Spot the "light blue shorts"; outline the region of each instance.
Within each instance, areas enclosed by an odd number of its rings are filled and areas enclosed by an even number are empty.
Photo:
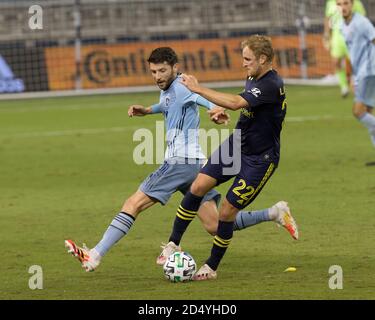
[[[361,102],[367,106],[370,107],[374,108],[375,106],[375,76],[369,76],[358,80],[356,84],[355,91],[355,101],[357,102]]]
[[[172,163],[165,161],[157,170],[153,172],[144,180],[139,189],[148,196],[157,200],[163,205],[167,203],[174,192],[179,191],[184,194],[189,190],[192,183],[198,175],[203,164],[199,160],[193,161],[196,163],[186,163],[185,159],[178,158],[181,160],[176,163]],[[216,204],[219,205],[221,195],[216,190],[212,189],[203,197],[202,203],[211,200],[215,200]]]

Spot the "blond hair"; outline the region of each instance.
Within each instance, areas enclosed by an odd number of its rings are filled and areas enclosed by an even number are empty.
[[[247,47],[252,50],[256,58],[258,58],[258,60],[261,55],[265,55],[267,58],[267,62],[272,62],[272,61],[274,57],[274,51],[272,45],[271,39],[269,37],[260,35],[252,35],[241,43],[241,47],[243,50],[246,46]]]

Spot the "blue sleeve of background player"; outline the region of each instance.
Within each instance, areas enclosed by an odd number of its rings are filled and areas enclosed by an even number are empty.
[[[375,28],[373,24],[366,18],[365,21],[361,27],[362,29],[363,27],[362,31],[365,36],[368,40],[373,41],[375,38]]]

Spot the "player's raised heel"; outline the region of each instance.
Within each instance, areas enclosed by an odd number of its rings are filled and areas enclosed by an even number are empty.
[[[170,241],[172,242],[166,243],[168,244],[162,243],[161,248],[163,249],[161,253],[157,258],[156,261],[157,265],[159,265],[163,266],[169,256],[178,251],[182,251],[180,246],[177,246],[174,242]]]
[[[277,211],[277,216],[275,220],[275,221],[279,226],[283,226],[290,234],[293,238],[293,239],[298,240],[299,236],[298,227],[295,220],[291,214],[290,209],[288,206],[287,202],[283,201],[280,201],[274,205],[274,207]]]
[[[215,280],[217,277],[217,272],[213,270],[206,264],[204,264],[194,275],[192,279],[192,280],[197,281],[211,280]]]

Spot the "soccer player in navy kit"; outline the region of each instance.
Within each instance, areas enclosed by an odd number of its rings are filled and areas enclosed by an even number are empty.
[[[243,66],[247,71],[248,77],[244,91],[238,95],[218,92],[201,86],[193,76],[183,75],[182,83],[191,90],[215,104],[231,110],[242,110],[236,129],[241,130],[240,141],[236,147],[236,137],[232,135],[213,153],[192,184],[190,191],[186,194],[177,211],[172,233],[169,240],[172,245],[179,245],[182,237],[191,220],[185,219],[195,215],[203,196],[216,186],[233,178],[233,184],[229,189],[219,211],[219,222],[217,232],[214,238],[210,257],[194,276],[193,280],[202,280],[215,279],[217,275],[216,271],[223,256],[232,238],[235,219],[238,212],[250,204],[255,199],[274,172],[278,164],[280,155],[280,134],[286,111],[286,104],[283,80],[272,68],[274,53],[270,39],[264,36],[254,35],[242,43]],[[284,225],[295,239],[298,239],[298,228],[285,201],[280,201],[279,205],[283,211]],[[234,165],[225,161],[225,149],[231,151],[230,157],[235,154],[236,148],[240,148],[240,159],[232,159],[240,162],[240,169],[230,174],[224,173],[225,169]]]

